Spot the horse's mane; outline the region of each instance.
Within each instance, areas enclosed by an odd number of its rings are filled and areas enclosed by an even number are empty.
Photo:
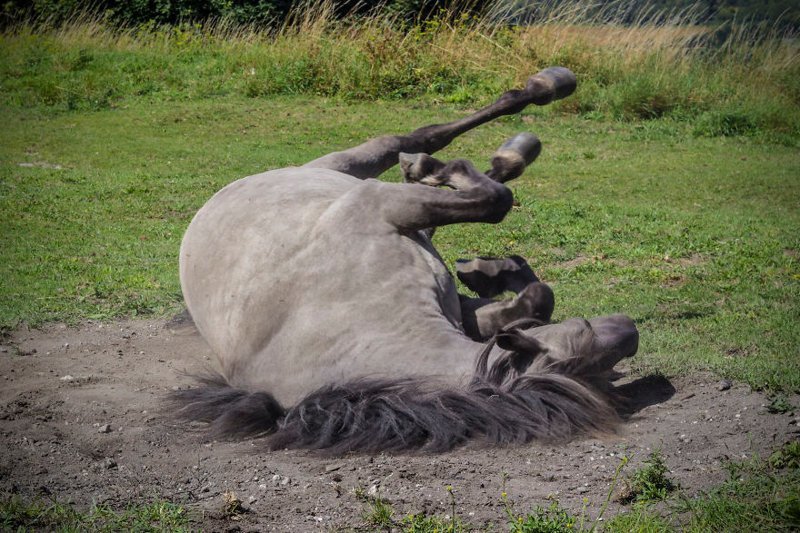
[[[558,373],[524,374],[536,355],[526,351],[505,351],[489,366],[487,357],[498,338],[494,336],[476,358],[475,371],[469,383],[461,387],[445,386],[435,380],[422,378],[360,378],[325,386],[311,393],[294,406],[285,410],[270,393],[245,391],[230,387],[224,377],[214,373],[200,378],[201,387],[172,392],[171,400],[178,418],[207,422],[209,431],[216,437],[239,438],[266,435],[268,446],[273,449],[292,448],[316,449],[334,455],[348,452],[413,451],[443,452],[470,441],[492,444],[524,443],[532,440],[561,441],[580,433],[599,433],[612,431],[619,420],[612,396],[602,386]],[[501,335],[522,335],[517,328],[507,328]],[[518,338],[514,344],[525,343]]]

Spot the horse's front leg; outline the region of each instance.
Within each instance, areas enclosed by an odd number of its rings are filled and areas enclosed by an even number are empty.
[[[485,341],[509,324],[525,319],[539,325],[549,323],[554,309],[555,301],[553,292],[549,286],[539,281],[525,260],[519,256],[512,256],[505,259],[477,258],[470,261],[462,260],[457,261],[457,274],[462,283],[479,295],[476,299],[460,294],[461,312],[465,333],[475,341]],[[493,298],[506,292],[517,293],[512,299],[498,301]]]

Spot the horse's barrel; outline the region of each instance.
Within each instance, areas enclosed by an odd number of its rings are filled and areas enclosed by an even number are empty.
[[[551,67],[537,73],[528,80],[526,90],[533,92],[533,102],[538,105],[544,105],[553,101],[564,98],[572,94],[575,90],[577,86],[577,80],[574,74],[568,69],[564,67]]]

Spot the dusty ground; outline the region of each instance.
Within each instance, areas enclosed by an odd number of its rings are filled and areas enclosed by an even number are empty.
[[[589,500],[588,515],[597,516],[622,454],[634,454],[629,473],[654,449],[659,449],[684,491],[690,495],[725,480],[724,461],[762,454],[798,436],[800,419],[766,412],[767,398],[738,383],[723,392],[713,376],[635,381],[640,407],[618,435],[601,440],[583,439],[562,447],[536,445],[491,450],[470,448],[435,456],[384,455],[323,458],[307,452],[265,452],[257,440],[239,443],[209,442],[195,429],[169,423],[159,411],[161,398],[170,389],[191,384],[181,372],[198,370],[210,362],[210,352],[191,326],[179,321],[126,321],[114,323],[86,323],[78,329],[55,325],[42,330],[17,330],[0,348],[0,492],[16,492],[26,498],[43,497],[84,506],[101,501],[115,508],[161,498],[186,505],[199,527],[211,530],[237,529],[299,531],[363,525],[364,502],[357,497],[358,488],[389,500],[398,513],[428,512],[444,516],[452,511],[446,486],[453,486],[458,517],[477,526],[496,524],[501,531],[506,517],[499,497],[504,487],[517,512],[525,512],[555,496],[567,507],[580,512],[583,497]],[[250,511],[234,522],[221,516],[223,492],[233,491]],[[613,503],[610,514],[620,511]]]

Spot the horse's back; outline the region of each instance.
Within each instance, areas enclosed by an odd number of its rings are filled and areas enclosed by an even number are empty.
[[[298,168],[267,172],[240,180],[221,190],[200,210],[187,231],[181,249],[181,281],[186,303],[199,329],[218,356],[224,375],[241,386],[267,388],[280,396],[292,396],[301,392],[296,387],[313,387],[355,372],[369,374],[407,370],[409,350],[427,350],[434,359],[419,365],[419,369],[433,374],[447,363],[434,358],[441,352],[451,352],[453,336],[461,341],[459,328],[443,312],[442,299],[456,299],[455,286],[443,288],[441,280],[448,272],[418,236],[403,234],[375,216],[380,210],[374,188],[384,185],[324,169]]]
[[[180,250],[180,279],[186,303],[201,333],[220,356],[230,353],[243,338],[253,338],[253,333],[240,330],[252,327],[243,315],[254,300],[284,301],[293,285],[292,270],[297,266],[297,256],[304,253],[308,239],[321,215],[338,199],[359,182],[341,173],[323,170],[318,172],[291,168],[272,171],[248,177],[229,184],[212,197],[196,214],[185,234]],[[273,316],[265,317],[260,327],[267,329],[281,319],[273,314],[281,309],[275,305],[270,311]]]

